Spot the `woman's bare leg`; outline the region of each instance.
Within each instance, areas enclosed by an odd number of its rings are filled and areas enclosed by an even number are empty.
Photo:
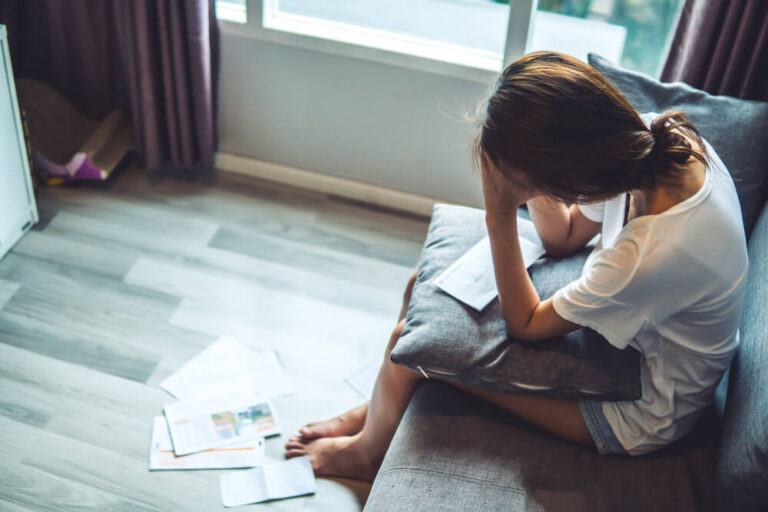
[[[575,443],[594,448],[595,444],[584,420],[577,402],[570,400],[562,400],[519,394],[494,392],[453,383],[449,383],[483,399],[561,438]]]
[[[324,421],[314,422],[309,423],[299,430],[299,434],[305,439],[312,439],[322,437],[333,437],[353,435],[361,431],[364,425],[368,409],[368,401],[342,414]],[[410,277],[406,286],[404,293],[401,310],[398,319],[398,323],[402,322],[405,318],[410,300],[417,276],[417,272],[415,271]],[[289,441],[295,441],[298,437],[292,437]]]
[[[379,372],[362,430],[352,436],[323,437],[315,439],[293,438],[286,444],[286,457],[309,456],[315,473],[319,475],[349,477],[370,480],[374,478],[380,464],[417,384],[422,377],[418,374],[402,366],[396,365],[390,361],[388,355],[400,336],[404,323],[402,319],[392,334],[387,349],[387,354]]]
[[[373,480],[417,384],[423,377],[407,368],[391,363],[389,355],[400,336],[404,323],[404,317],[412,286],[412,280],[406,291],[400,321],[390,337],[384,361],[378,375],[371,401],[367,406],[360,406],[336,418],[315,425],[326,424],[326,432],[335,432],[336,436],[323,435],[311,440],[308,436],[292,437],[286,445],[286,457],[309,456],[314,470],[318,475],[339,476]],[[577,404],[573,401],[556,400],[524,395],[496,393],[450,383],[521,417],[561,438],[587,446],[595,447]],[[346,420],[333,422],[346,416]],[[345,428],[350,434],[341,433]]]
[[[375,475],[417,384],[423,377],[407,368],[394,364],[387,357],[380,370],[368,410],[363,429],[355,435],[314,439],[292,438],[286,445],[286,457],[292,457],[306,455],[310,457],[314,470],[318,475],[341,476],[372,480]],[[595,447],[576,402],[525,395],[497,393],[450,383],[498,406],[559,437],[586,446]],[[387,356],[397,342],[404,322],[401,322],[393,333],[387,348]]]
[[[335,437],[352,435],[361,431],[364,425],[368,407],[368,402],[365,403],[351,409],[346,412],[332,418],[326,420],[308,423],[299,429],[300,436],[291,437],[289,441],[294,441],[302,437],[308,440],[323,437]]]

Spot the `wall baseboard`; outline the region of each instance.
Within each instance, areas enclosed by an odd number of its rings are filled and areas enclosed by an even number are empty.
[[[432,198],[317,172],[309,171],[226,152],[216,152],[216,167],[222,170],[246,175],[295,187],[338,196],[387,208],[430,217],[434,204],[442,201]]]

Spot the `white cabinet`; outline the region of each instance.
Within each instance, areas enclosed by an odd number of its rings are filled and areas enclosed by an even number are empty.
[[[39,220],[25,147],[24,138],[8,48],[7,33],[4,25],[0,25],[0,56],[2,60],[0,64],[0,259],[5,256],[15,243]]]

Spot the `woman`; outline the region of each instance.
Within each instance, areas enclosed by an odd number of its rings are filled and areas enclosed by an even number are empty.
[[[738,327],[747,269],[746,243],[736,190],[724,164],[681,112],[640,116],[606,79],[587,64],[562,54],[540,51],[512,63],[502,74],[486,108],[482,126],[474,142],[474,156],[481,169],[487,222],[501,307],[510,337],[531,342],[546,340],[586,326],[597,331],[618,348],[634,347],[643,354],[641,399],[633,401],[560,400],[462,387],[563,439],[595,449],[602,454],[641,455],[658,449],[683,436],[709,404],[738,343]],[[386,359],[381,368],[370,403],[326,421],[308,424],[286,444],[286,457],[308,455],[317,474],[372,479],[421,376]],[[600,233],[600,242],[587,260],[582,277],[542,302],[532,284],[524,266],[518,241],[516,212],[524,202],[549,255],[568,256]],[[413,279],[406,290],[401,317],[387,348],[387,356],[401,333]]]

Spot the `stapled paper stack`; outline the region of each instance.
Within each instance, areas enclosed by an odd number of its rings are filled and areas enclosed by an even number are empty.
[[[161,387],[180,400],[164,406],[164,415],[154,418],[149,461],[149,470],[231,469],[240,468],[255,468],[248,471],[236,472],[222,476],[222,499],[227,506],[313,493],[315,482],[309,459],[265,465],[264,438],[281,432],[271,399],[293,393],[292,384],[284,374],[275,351],[255,352],[231,337],[222,337],[184,365],[161,383]],[[226,482],[236,482],[236,488],[225,486]]]
[[[270,399],[293,392],[290,383],[284,375],[275,351],[255,352],[231,337],[222,337],[187,363],[161,383],[161,387],[181,400],[164,406],[164,412],[171,438],[175,455],[180,456],[278,434],[280,430]]]
[[[149,462],[149,470],[181,470],[247,468],[255,467],[264,463],[264,439],[261,438],[243,443],[234,444],[221,448],[211,449],[185,456],[175,456],[167,424],[163,416],[154,417]]]
[[[161,387],[180,400],[194,399],[200,396],[228,392],[240,385],[253,389],[258,389],[269,399],[293,393],[291,383],[284,374],[276,353],[272,351],[255,352],[232,337],[224,336],[212,344],[161,383]]]
[[[163,407],[176,455],[185,455],[228,445],[237,442],[242,442],[279,434],[280,430],[271,404],[257,391],[248,393],[238,390],[238,394],[232,395],[208,396],[203,399],[193,399],[169,404]]]

